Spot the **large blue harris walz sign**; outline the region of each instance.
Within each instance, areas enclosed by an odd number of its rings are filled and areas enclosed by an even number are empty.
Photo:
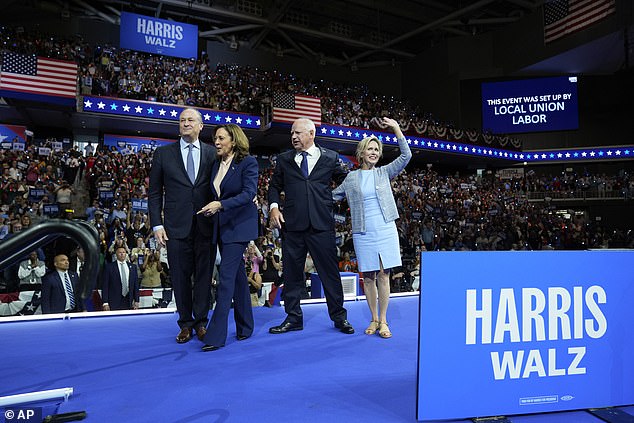
[[[126,12],[122,12],[120,22],[120,44],[123,48],[170,56],[185,58],[197,58],[198,30],[197,25],[186,24],[178,22],[150,17]]]
[[[454,419],[500,415],[523,414],[625,405],[634,403],[634,340],[631,330],[634,319],[634,251],[599,251],[525,252],[424,252],[421,258],[421,280],[417,415],[419,420]]]

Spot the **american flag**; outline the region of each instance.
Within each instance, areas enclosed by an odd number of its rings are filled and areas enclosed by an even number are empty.
[[[60,97],[75,100],[77,89],[77,64],[72,62],[44,58],[31,55],[24,55],[6,51],[2,56],[2,62],[0,76],[0,89],[6,97],[12,97],[11,93],[18,93]]]
[[[603,19],[616,11],[616,0],[554,0],[544,4],[544,42],[548,43],[564,36],[583,29]]]
[[[290,123],[299,118],[310,118],[317,126],[321,125],[321,103],[320,98],[284,93],[275,93],[273,100],[273,122],[285,122]]]

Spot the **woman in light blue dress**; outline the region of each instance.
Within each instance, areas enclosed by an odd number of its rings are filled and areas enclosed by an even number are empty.
[[[412,156],[410,149],[396,120],[384,117],[381,123],[392,129],[398,142],[400,154],[395,160],[385,166],[375,167],[382,155],[383,143],[374,136],[364,138],[357,146],[356,155],[361,168],[350,172],[340,186],[333,191],[333,199],[339,200],[347,198],[351,213],[353,241],[358,263],[359,271],[363,273],[365,295],[373,318],[364,333],[371,335],[377,332],[383,338],[390,338],[392,334],[387,323],[387,311],[390,289],[389,277],[390,269],[401,265],[400,247],[395,221],[399,217],[392,191],[390,181],[405,168]],[[378,292],[378,310],[377,307],[377,290]]]

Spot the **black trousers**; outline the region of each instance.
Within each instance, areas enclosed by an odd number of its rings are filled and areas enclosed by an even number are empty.
[[[296,324],[303,324],[303,315],[300,305],[300,300],[305,289],[305,276],[304,269],[307,253],[310,252],[318,274],[321,280],[327,303],[330,318],[335,322],[340,322],[347,319],[347,312],[343,305],[344,295],[338,267],[334,230],[320,231],[310,228],[305,231],[285,231],[282,246],[284,281],[283,298],[285,302],[285,310],[288,316],[287,321]]]
[[[191,231],[187,238],[181,239],[174,239],[170,238],[167,242],[167,250],[170,274],[174,296],[179,317],[178,321],[179,327],[199,328],[207,326],[210,306],[212,271],[212,265],[215,258],[215,248],[212,244],[211,237],[205,237],[197,229],[194,218]]]

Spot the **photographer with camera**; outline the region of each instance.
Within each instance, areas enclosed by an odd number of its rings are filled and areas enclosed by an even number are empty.
[[[252,267],[255,272],[260,273],[260,268],[264,258],[261,253],[254,241],[251,241],[247,247],[245,260],[247,263],[250,262]]]
[[[126,233],[122,230],[117,232],[114,237],[108,249],[109,257],[106,257],[106,262],[112,262],[116,260],[116,252],[117,248],[121,247],[125,249],[127,254],[130,255],[130,250],[127,244],[127,240],[125,234]]]
[[[158,288],[162,287],[161,280],[162,265],[160,261],[160,254],[158,250],[154,250],[146,249],[142,261],[139,259],[139,266],[142,274],[141,285],[142,288]]]
[[[261,305],[259,299],[263,284],[261,275],[254,269],[252,263],[247,260],[245,266],[251,299],[251,307],[257,307]]]

